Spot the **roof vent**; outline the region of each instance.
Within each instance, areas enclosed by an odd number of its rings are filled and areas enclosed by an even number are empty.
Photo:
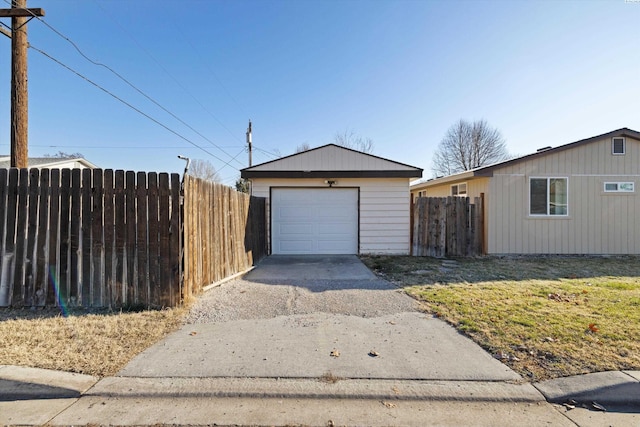
[[[550,146],[546,146],[548,147],[545,147],[537,149],[537,152],[541,152],[549,150],[553,147]]]

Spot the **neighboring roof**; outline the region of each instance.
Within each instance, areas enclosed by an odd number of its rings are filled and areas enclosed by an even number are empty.
[[[630,137],[640,141],[640,132],[626,128],[623,128],[606,133],[553,148],[542,149],[534,153],[485,166],[442,177],[426,180],[413,181],[409,186],[413,189],[427,187],[434,185],[466,179],[473,177],[492,177],[495,169],[534,158],[543,156],[574,148],[579,145],[582,145],[608,138],[617,137]]]
[[[329,144],[240,170],[242,178],[359,178],[402,177],[413,178],[422,176],[422,169],[333,144]]]
[[[97,166],[85,159],[80,157],[58,158],[60,157],[35,157],[31,158],[28,158],[28,167],[45,168],[59,168],[68,163],[76,163],[86,168],[96,169]],[[7,168],[11,167],[10,155],[0,155],[0,168]]]

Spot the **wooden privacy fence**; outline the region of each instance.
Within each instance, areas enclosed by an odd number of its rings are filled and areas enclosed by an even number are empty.
[[[185,197],[184,205],[185,221],[185,295],[199,294],[205,286],[247,270],[256,262],[266,255],[266,246],[265,227],[266,221],[265,198],[253,197],[219,184],[187,176],[184,183]]]
[[[129,306],[152,307],[175,306],[181,302],[181,251],[180,176],[175,174],[94,169],[13,169],[0,169],[0,306],[43,306],[47,305],[97,307],[124,307]]]
[[[474,203],[470,204],[470,199],[465,197],[417,197],[414,202],[412,220],[412,255],[419,256],[443,257],[448,256],[474,256],[483,254],[483,199],[479,197],[474,198]]]

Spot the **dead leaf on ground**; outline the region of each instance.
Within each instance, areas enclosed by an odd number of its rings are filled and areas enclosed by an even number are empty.
[[[386,407],[389,408],[396,408],[397,406],[396,404],[389,402],[382,401],[381,403]]]
[[[371,357],[379,357],[379,353],[377,351],[373,350],[372,350],[367,354]]]
[[[598,332],[599,330],[599,328],[595,325],[597,324],[592,323],[588,325],[589,330],[594,333]]]
[[[332,357],[336,357],[336,358],[340,356],[340,351],[334,348],[331,352],[330,355]]]
[[[400,391],[397,386],[393,386],[395,387],[392,387],[392,390],[396,395],[400,393]]]
[[[193,336],[197,335],[197,332],[193,331],[188,335]]]

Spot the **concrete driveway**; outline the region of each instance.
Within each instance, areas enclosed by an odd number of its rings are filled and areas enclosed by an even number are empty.
[[[231,281],[211,290],[198,301],[189,318],[191,322],[133,359],[118,375],[128,377],[332,378],[375,379],[464,380],[502,381],[516,380],[520,377],[445,323],[419,311],[416,302],[390,283],[378,278],[355,256],[270,256],[241,280]]]

